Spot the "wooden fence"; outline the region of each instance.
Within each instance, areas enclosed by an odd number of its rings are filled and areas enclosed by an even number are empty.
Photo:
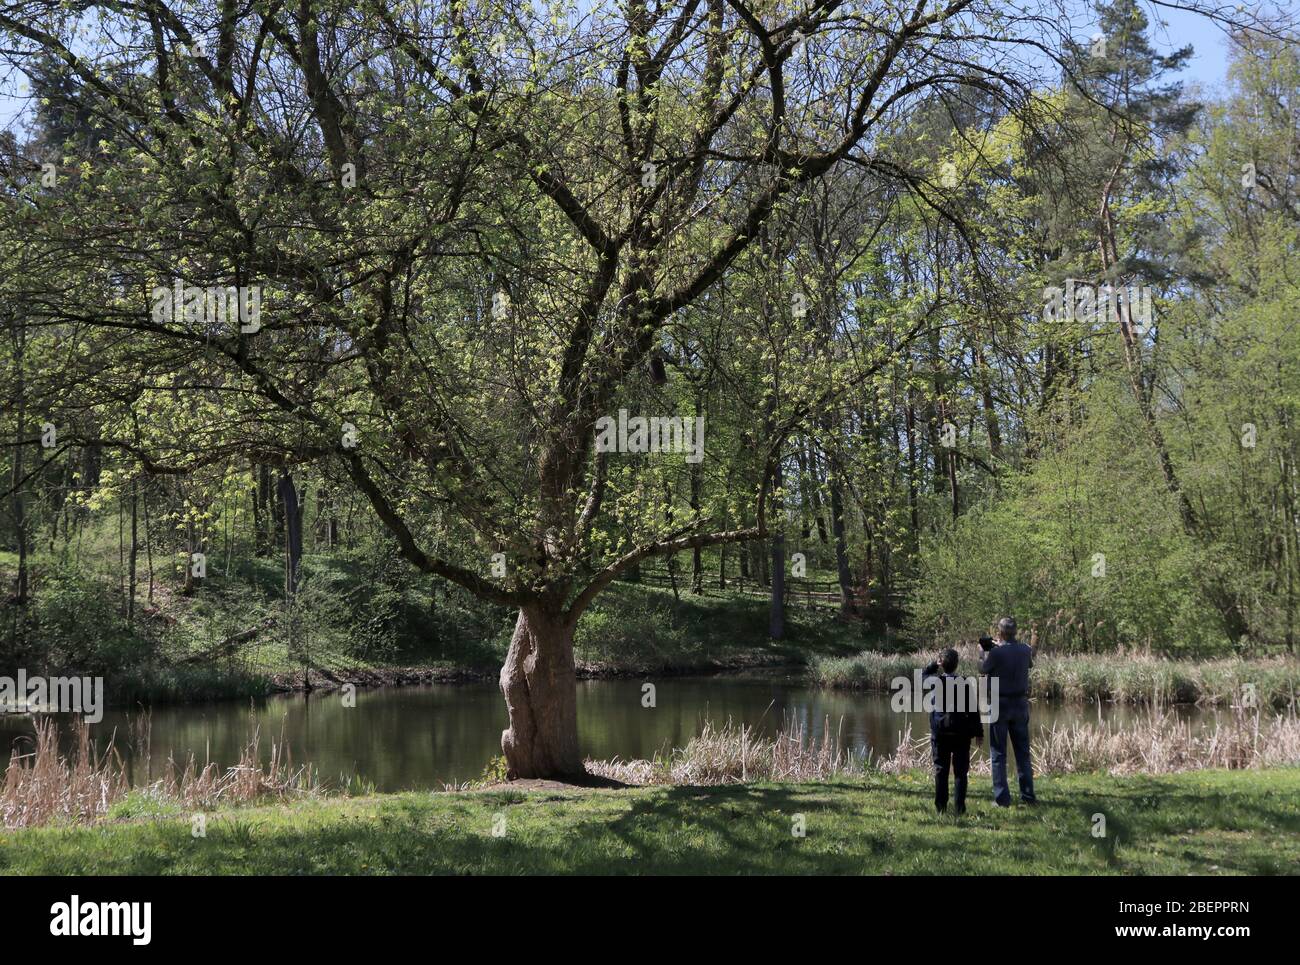
[[[784,597],[786,605],[839,612],[841,605],[841,593],[837,582],[802,578],[786,575]],[[884,595],[869,588],[854,587],[854,607],[861,613],[877,610],[900,610],[902,601],[899,594],[892,594],[886,599]],[[727,591],[766,599],[771,595],[770,587],[751,577],[727,576]],[[643,567],[640,572],[640,583],[658,587],[671,587],[674,578],[665,567]],[[676,582],[679,592],[689,592],[691,585],[691,573],[689,567],[681,567],[676,574]],[[704,581],[705,591],[718,589],[718,573],[706,571]]]

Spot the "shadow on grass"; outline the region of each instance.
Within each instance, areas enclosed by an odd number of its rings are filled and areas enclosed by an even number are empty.
[[[1040,806],[996,810],[988,800],[972,797],[966,818],[934,815],[931,785],[924,780],[870,776],[863,780],[799,785],[678,786],[631,791],[511,790],[451,795],[412,794],[341,802],[309,802],[296,809],[221,812],[209,819],[206,838],[191,838],[188,818],[12,835],[0,848],[0,870],[53,874],[881,874],[1285,873],[1296,868],[1295,832],[1300,826],[1294,794],[1258,783],[1200,793],[1185,779],[1087,777],[1044,780]],[[1092,814],[1107,815],[1107,837],[1092,837]]]

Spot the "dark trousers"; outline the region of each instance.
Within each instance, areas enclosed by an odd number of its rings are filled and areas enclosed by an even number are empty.
[[[951,770],[954,780],[956,813],[960,814],[965,812],[970,756],[971,738],[935,734],[931,732],[931,748],[935,779],[935,808],[941,812],[946,811],[949,798],[948,778]]]
[[[1026,803],[1035,803],[1029,732],[1029,706],[1026,698],[1014,698],[1010,700],[1000,702],[998,719],[989,725],[990,759],[995,803],[1001,806],[1010,806],[1011,799],[1006,770],[1007,764],[1006,745],[1009,736],[1015,755],[1018,780],[1021,798]]]

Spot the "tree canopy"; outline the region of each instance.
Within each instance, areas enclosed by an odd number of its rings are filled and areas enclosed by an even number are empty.
[[[177,550],[187,560],[208,551],[230,494],[253,486],[255,503],[286,519],[287,593],[297,592],[307,475],[319,510],[355,498],[413,569],[520,612],[500,680],[512,721],[502,744],[515,776],[579,773],[573,656],[574,625],[603,588],[651,559],[691,551],[698,592],[703,549],[768,540],[777,605],[791,527],[815,517],[849,615],[866,592],[919,591],[912,614],[929,633],[968,629],[974,602],[969,558],[995,546],[1008,571],[982,590],[1001,603],[1024,600],[1049,567],[1054,594],[1040,620],[1140,640],[1177,611],[1192,626],[1205,611],[1176,590],[1185,556],[1224,636],[1292,639],[1296,544],[1291,299],[1287,260],[1294,247],[1294,53],[1280,20],[1188,2],[1235,31],[1237,94],[1208,112],[1172,79],[1190,52],[1157,53],[1137,0],[1101,3],[1099,40],[1072,36],[1074,7],[1051,2],[634,0],[615,6],[497,2],[20,2],[0,8],[7,60],[29,77],[37,99],[30,135],[5,147],[6,410],[13,534],[25,559],[31,502],[55,516],[73,462],[81,500],[136,479],[174,479]],[[1127,301],[1095,313],[1044,311],[1043,293],[1076,278],[1086,290],[1154,291],[1158,325]],[[1079,568],[1095,555],[1124,561],[1135,576],[1098,598]],[[1153,516],[1136,550],[1125,492]],[[1286,616],[1262,604],[1285,572]],[[1263,441],[1233,448],[1247,422]],[[1048,562],[1011,562],[1040,545]],[[1270,411],[1240,407],[1275,392]],[[1255,539],[1267,516],[1280,536]],[[1165,572],[1139,570],[1154,553]],[[1250,190],[1233,188],[1249,163]]]

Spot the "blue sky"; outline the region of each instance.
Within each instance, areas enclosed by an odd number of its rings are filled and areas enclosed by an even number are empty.
[[[1182,76],[1186,83],[1200,83],[1209,94],[1226,82],[1228,63],[1228,41],[1222,30],[1206,18],[1185,11],[1155,8],[1147,14],[1152,22],[1150,34],[1154,46],[1168,52],[1190,43],[1194,48],[1194,56],[1188,68]],[[1168,25],[1161,27],[1156,21],[1157,16]]]

